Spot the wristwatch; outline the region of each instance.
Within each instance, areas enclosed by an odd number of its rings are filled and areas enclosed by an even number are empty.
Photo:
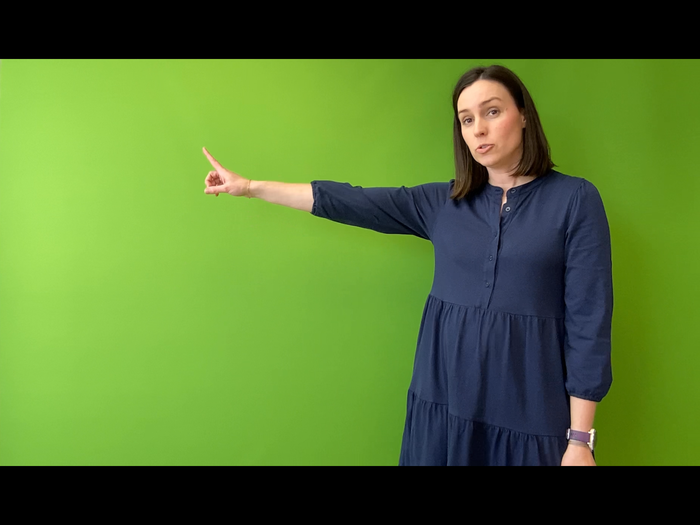
[[[586,444],[590,449],[593,453],[597,441],[596,436],[596,430],[592,429],[588,432],[573,430],[569,428],[567,430],[566,437],[567,441],[572,440],[582,442]]]

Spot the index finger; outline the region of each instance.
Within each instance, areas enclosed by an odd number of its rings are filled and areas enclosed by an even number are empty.
[[[203,147],[203,151],[209,161],[216,170],[223,169],[223,166],[209,153],[205,147]]]

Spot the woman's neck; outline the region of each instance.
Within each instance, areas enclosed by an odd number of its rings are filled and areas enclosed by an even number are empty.
[[[511,188],[525,184],[535,179],[535,176],[518,176],[516,177],[512,176],[512,172],[493,172],[489,171],[489,177],[488,181],[490,185],[502,188],[505,192]]]

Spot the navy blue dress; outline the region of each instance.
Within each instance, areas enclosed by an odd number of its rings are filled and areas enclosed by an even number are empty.
[[[468,199],[450,200],[453,181],[394,188],[365,188],[332,181],[312,181],[313,202],[312,215],[389,234],[411,234],[433,242],[436,266],[432,288],[425,304],[418,339],[399,463],[403,465],[559,465],[567,444],[565,435],[570,423],[569,396],[600,402],[611,386],[611,352],[612,282],[610,236],[603,204],[597,189],[586,180],[554,171],[510,190],[501,213],[502,189],[487,184],[483,190]]]

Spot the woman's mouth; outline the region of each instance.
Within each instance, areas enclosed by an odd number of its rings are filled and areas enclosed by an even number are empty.
[[[493,146],[493,144],[481,144],[476,150],[476,152],[481,153],[485,153],[489,151]]]

